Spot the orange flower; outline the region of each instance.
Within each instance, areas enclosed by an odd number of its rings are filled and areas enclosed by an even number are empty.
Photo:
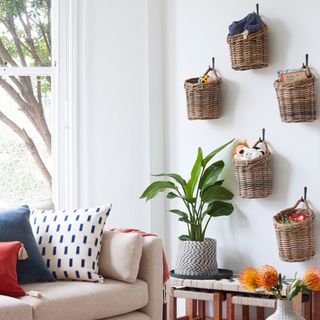
[[[263,289],[269,290],[275,286],[277,286],[276,285],[278,281],[278,274],[277,270],[273,267],[268,265],[264,265],[259,272],[259,286],[265,288]]]
[[[239,277],[239,280],[241,284],[245,289],[250,290],[254,290],[258,288],[259,286],[259,273],[257,269],[252,267],[246,267],[241,273]]]
[[[309,267],[305,272],[303,279],[304,284],[306,285],[308,289],[315,291],[320,291],[320,273],[318,269],[314,267]]]

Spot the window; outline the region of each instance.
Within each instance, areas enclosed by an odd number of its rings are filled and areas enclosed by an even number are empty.
[[[29,202],[42,201],[51,199],[52,185],[52,165],[51,161],[52,139],[52,114],[53,110],[52,95],[56,94],[56,88],[52,85],[55,81],[55,67],[52,62],[53,53],[55,44],[52,37],[52,4],[52,0],[1,0],[0,5],[0,140],[0,203],[13,203],[25,201]]]

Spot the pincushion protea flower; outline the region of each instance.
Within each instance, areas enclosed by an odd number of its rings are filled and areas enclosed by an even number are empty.
[[[277,270],[273,267],[268,265],[264,265],[259,271],[259,287],[261,287],[268,291],[269,291],[277,285],[278,279],[278,274]]]
[[[245,289],[250,290],[254,290],[258,288],[259,286],[259,272],[256,268],[250,267],[248,267],[244,269],[239,276],[239,280],[241,284]]]
[[[303,278],[303,282],[305,286],[309,289],[313,291],[320,291],[320,273],[318,269],[314,267],[309,267],[305,272]]]

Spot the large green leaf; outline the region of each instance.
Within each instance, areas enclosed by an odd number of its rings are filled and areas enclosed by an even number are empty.
[[[167,189],[177,189],[177,187],[173,182],[167,181],[158,181],[154,182],[148,187],[147,188],[140,197],[140,199],[145,198],[146,198],[146,202],[147,201],[155,197],[158,193],[162,192]]]
[[[198,181],[201,171],[201,166],[203,159],[203,155],[202,150],[199,146],[197,157],[191,172],[191,176],[189,180],[186,185],[186,195],[190,197],[192,197],[194,192],[195,187]]]
[[[169,210],[169,211],[178,215],[183,218],[189,219],[188,218],[188,214],[180,210],[176,209],[171,209],[173,210]]]
[[[221,201],[214,201],[209,205],[207,209],[204,213],[204,215],[206,214],[213,217],[225,216],[229,216],[233,211],[234,209],[232,204],[230,203],[225,202]]]
[[[162,173],[160,174],[154,174],[151,176],[163,176],[173,178],[175,180],[184,188],[186,184],[186,182],[179,174],[171,173]]]
[[[214,184],[217,180],[224,167],[224,163],[223,159],[212,164],[206,169],[199,182],[199,187],[200,189],[204,189]]]
[[[224,201],[226,200],[230,200],[233,198],[233,194],[230,191],[223,187],[218,185],[213,185],[203,190],[202,195],[202,201],[206,203],[209,203],[214,201],[215,200],[220,200]]]
[[[202,164],[203,167],[207,167],[206,166],[211,159],[218,153],[223,150],[223,149],[234,141],[234,139],[232,139],[232,140],[223,145],[212,152],[203,159]]]

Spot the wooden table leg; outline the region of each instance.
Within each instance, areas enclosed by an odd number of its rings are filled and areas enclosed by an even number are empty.
[[[205,320],[206,314],[206,310],[205,301],[200,301],[199,299],[198,304],[198,314],[201,320]]]
[[[170,295],[169,312],[170,320],[176,320],[177,318],[177,298],[174,297],[174,292],[175,288],[172,287],[170,290]]]
[[[233,293],[232,295],[232,293],[228,293],[227,296],[227,320],[232,320],[236,319],[234,317],[234,306],[232,302]]]
[[[305,320],[312,320],[312,293],[310,293],[309,296],[309,301],[306,301],[305,304]],[[315,317],[314,319],[316,319]]]
[[[214,302],[213,300],[214,312],[214,320],[222,320],[222,293],[219,292],[215,292],[213,296]]]
[[[294,298],[293,299],[293,307],[297,315],[302,315],[302,294],[301,292]]]
[[[245,305],[243,305],[242,308],[242,320],[249,320],[249,306]]]
[[[257,316],[257,320],[265,320],[265,316],[264,307],[257,307],[256,310]]]
[[[313,318],[315,320],[320,319],[320,292],[313,292],[313,304],[314,308],[313,313],[314,311]]]
[[[197,315],[197,300],[190,299],[186,299],[186,315],[191,319],[195,318]]]

